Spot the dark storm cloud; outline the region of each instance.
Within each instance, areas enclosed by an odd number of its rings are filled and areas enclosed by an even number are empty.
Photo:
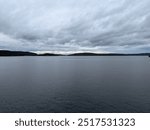
[[[0,0],[0,49],[24,50],[33,51],[41,51],[66,52],[84,51],[105,52],[125,52],[129,53],[136,52],[146,52],[150,51],[150,1],[148,0],[93,0],[79,0],[81,1],[73,0],[48,0]]]

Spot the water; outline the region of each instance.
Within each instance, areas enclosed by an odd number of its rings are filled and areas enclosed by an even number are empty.
[[[105,112],[150,112],[150,58],[146,57],[100,57],[96,56],[88,57],[69,57],[64,57],[0,57],[0,112],[32,112],[37,113],[42,112],[46,112],[50,113],[55,112],[64,112],[62,113],[71,112],[92,112],[90,113],[96,112],[100,113]]]

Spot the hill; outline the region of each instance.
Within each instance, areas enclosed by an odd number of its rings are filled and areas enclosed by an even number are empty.
[[[0,50],[0,56],[37,56],[37,54],[35,53],[30,52],[16,51]]]

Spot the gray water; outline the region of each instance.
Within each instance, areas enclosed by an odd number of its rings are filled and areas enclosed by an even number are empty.
[[[32,112],[36,113],[43,112],[53,113],[54,112],[58,113],[60,112],[64,113],[69,112],[76,112],[80,113],[85,112],[97,113],[106,112],[125,112],[123,113],[132,112],[150,112],[150,57],[132,57],[128,56],[122,57],[100,57],[96,56],[88,57],[84,57],[80,56],[76,57],[63,57],[0,57],[0,112]]]

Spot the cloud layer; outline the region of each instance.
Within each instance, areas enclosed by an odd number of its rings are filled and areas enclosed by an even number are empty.
[[[27,51],[38,51],[36,52],[45,51],[65,53],[82,51],[103,52],[119,52],[127,53],[146,52],[150,52],[150,1],[148,0],[92,0],[54,0],[0,0],[0,49],[20,50]]]

